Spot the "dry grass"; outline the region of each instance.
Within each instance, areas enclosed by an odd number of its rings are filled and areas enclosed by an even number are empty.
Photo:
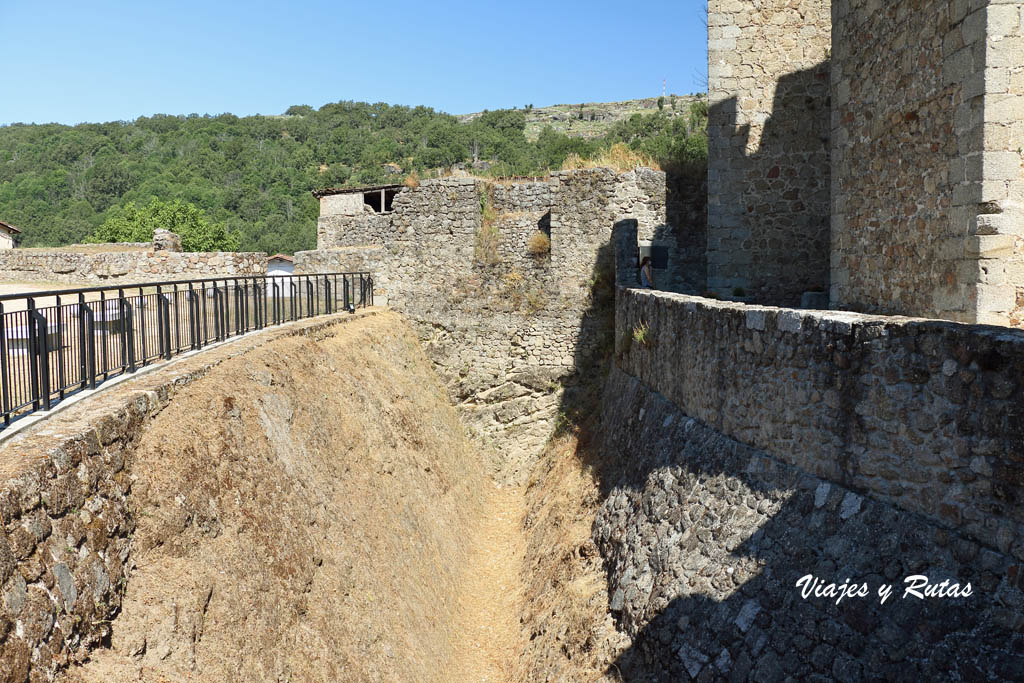
[[[584,463],[580,452],[583,447],[577,435],[569,434],[553,440],[540,457],[527,488],[525,527],[529,535],[526,557],[527,603],[522,619],[530,639],[522,656],[518,681],[551,680],[548,676],[557,671],[556,679],[564,681],[618,681],[610,663],[628,646],[625,637],[618,633],[608,610],[606,577],[598,551],[591,538],[591,527],[600,502],[600,492],[594,475]],[[556,638],[561,647],[552,646]]]
[[[547,296],[543,289],[534,287],[530,289],[526,292],[525,299],[526,309],[528,313],[535,313],[543,309],[547,304]]]
[[[551,244],[550,239],[547,234],[537,229],[530,237],[527,243],[527,252],[534,256],[543,256],[549,254],[551,249]]]
[[[479,265],[487,267],[496,265],[500,262],[499,249],[501,241],[501,236],[496,224],[498,219],[498,214],[494,208],[493,191],[493,186],[488,183],[483,186],[480,196],[481,218],[481,226],[476,233],[474,243],[474,261]]]
[[[478,230],[475,236],[474,245],[474,260],[476,264],[487,267],[493,266],[497,265],[500,261],[499,249],[501,241],[501,236],[497,226],[492,223],[488,224],[484,223]]]
[[[226,361],[180,392],[146,429],[131,459],[132,489],[130,501],[138,526],[133,539],[133,571],[120,615],[112,623],[111,649],[94,651],[88,663],[69,672],[69,678],[101,681],[158,680],[315,680],[502,681],[520,646],[521,503],[489,483],[479,452],[469,442],[413,332],[396,314],[386,314],[340,327],[321,341],[301,336],[284,338]]]
[[[575,170],[595,168],[609,168],[621,172],[629,171],[639,166],[651,168],[657,170],[662,170],[659,164],[653,159],[644,154],[634,151],[623,143],[616,143],[596,157],[588,159],[583,158],[574,153],[567,156],[561,170]]]
[[[419,174],[415,169],[408,175],[407,175],[403,182],[404,187],[413,188],[419,187],[420,183],[420,179]]]

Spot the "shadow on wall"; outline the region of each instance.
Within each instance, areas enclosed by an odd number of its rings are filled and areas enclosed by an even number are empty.
[[[670,169],[665,171],[665,223],[654,227],[653,232],[647,232],[643,241],[663,250],[662,256],[667,258],[667,268],[655,257],[653,271],[656,289],[689,294],[698,294],[707,290],[707,167],[697,168]],[[624,283],[627,287],[640,284],[638,273],[635,279]],[[632,252],[638,251],[635,242]]]
[[[827,291],[830,262],[829,72],[830,59],[811,68],[782,76],[777,82],[770,114],[764,119],[762,128],[754,113],[754,122],[738,124],[740,102],[734,97],[712,105],[709,113],[708,289],[730,296],[738,286],[760,303],[797,307],[804,291]]]
[[[625,680],[841,680],[1024,680],[1024,645],[1020,565],[1012,559],[935,526],[921,518],[817,479],[711,430],[616,368],[608,380],[602,425],[609,426],[594,465],[605,500],[593,530],[609,573],[610,603],[620,628],[633,637],[633,644],[614,664]],[[945,579],[972,584],[972,598],[903,598],[904,578],[924,574],[935,584]],[[868,596],[847,598],[801,597],[796,581],[808,574],[838,585],[847,580],[868,585]],[[876,592],[883,583],[893,585],[893,595],[882,605]]]
[[[663,287],[656,274],[656,282],[660,289],[683,293],[699,294],[707,290],[707,166],[699,170],[666,170],[666,225],[656,227],[653,243],[665,242],[669,245],[670,271]]]
[[[615,321],[615,278],[614,247],[610,241],[600,246],[588,286],[589,302],[581,317],[573,352],[575,372],[570,376],[562,379],[564,390],[559,407],[559,419],[556,429],[556,434],[574,425],[589,425],[600,412],[604,380],[607,375],[614,347]],[[630,221],[633,225],[634,245],[636,232],[635,221]]]

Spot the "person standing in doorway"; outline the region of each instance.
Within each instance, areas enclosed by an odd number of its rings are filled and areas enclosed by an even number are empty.
[[[642,260],[640,266],[641,287],[644,288],[653,289],[655,285],[654,285],[651,261],[650,256],[645,256]]]

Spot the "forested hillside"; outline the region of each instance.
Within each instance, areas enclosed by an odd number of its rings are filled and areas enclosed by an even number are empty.
[[[686,166],[699,171],[706,162],[706,105],[701,101],[687,102],[685,111],[661,110],[616,122],[602,138],[570,137],[547,126],[532,142],[525,136],[529,111],[520,109],[485,112],[461,124],[456,117],[427,108],[346,102],[327,104],[318,110],[296,105],[280,116],[154,116],[133,121],[71,126],[17,124],[0,127],[0,219],[21,227],[23,246],[56,246],[84,241],[113,211],[131,201],[143,206],[153,198],[190,202],[240,237],[239,249],[272,253],[314,248],[317,205],[309,190],[322,187],[398,182],[415,169],[422,178],[457,164],[478,163],[475,173],[530,175],[560,167],[569,154],[591,159],[618,141],[664,165]]]

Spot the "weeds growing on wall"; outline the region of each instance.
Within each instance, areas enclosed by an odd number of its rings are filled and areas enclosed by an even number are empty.
[[[527,243],[527,251],[531,256],[540,257],[548,255],[551,249],[550,237],[541,230],[537,230],[532,234]]]
[[[528,287],[528,280],[520,273],[514,269],[506,273],[502,279],[502,287],[501,294],[510,309],[524,312],[528,314],[534,314],[546,307],[548,301],[547,295],[543,288],[536,286]]]
[[[535,287],[528,290],[525,297],[526,311],[529,313],[535,313],[543,309],[547,304],[547,298],[545,293],[542,289]]]
[[[624,143],[620,142],[614,144],[593,157],[586,158],[574,153],[568,155],[562,165],[562,170],[574,170],[594,168],[609,168],[622,172],[632,170],[638,166],[644,166],[657,170],[661,170],[660,164],[654,159],[645,153],[633,150]]]
[[[649,324],[645,321],[641,321],[638,325],[634,326],[633,333],[633,340],[642,347],[649,347],[652,343],[651,330]]]
[[[501,236],[496,224],[497,214],[493,205],[493,184],[484,183],[480,195],[481,225],[475,236],[474,247],[474,261],[478,266],[491,267],[497,265],[500,261],[499,251]]]

